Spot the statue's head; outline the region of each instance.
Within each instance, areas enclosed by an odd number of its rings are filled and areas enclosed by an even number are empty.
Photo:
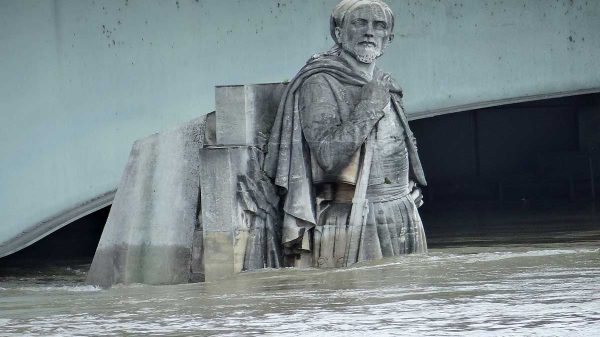
[[[386,47],[394,38],[393,30],[394,22],[394,16],[392,10],[382,0],[342,0],[336,7],[332,14],[330,27],[332,36],[337,45],[363,63],[373,63],[376,59],[382,55]]]

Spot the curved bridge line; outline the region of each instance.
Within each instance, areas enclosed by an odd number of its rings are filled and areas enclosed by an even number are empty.
[[[540,94],[523,96],[508,98],[472,103],[450,107],[413,113],[408,116],[409,120],[415,120],[428,118],[443,115],[466,111],[481,109],[504,105],[520,103],[557,98],[589,94],[600,93],[600,87],[595,87],[595,88],[566,91],[551,93]]]
[[[77,206],[71,209],[48,218],[40,222],[36,225],[21,233],[16,237],[10,239],[0,244],[0,258],[4,257],[25,248],[69,224],[83,217],[112,204],[114,198],[116,193],[116,189],[100,195]]]

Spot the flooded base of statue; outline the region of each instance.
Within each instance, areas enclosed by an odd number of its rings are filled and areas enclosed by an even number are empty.
[[[282,269],[243,273],[228,281],[169,286],[153,286],[141,285],[118,286],[105,290],[83,284],[88,265],[66,267],[48,266],[42,269],[0,269],[0,336],[85,336],[138,334],[190,336],[337,336],[440,335],[475,336],[484,334],[501,335],[595,335],[600,329],[600,230],[592,230],[579,236],[587,239],[576,242],[490,245],[475,247],[432,248],[428,254],[407,255],[362,263],[349,268],[333,269]]]

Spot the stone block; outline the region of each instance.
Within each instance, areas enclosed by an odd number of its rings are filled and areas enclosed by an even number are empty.
[[[204,145],[215,145],[216,143],[216,112],[214,111],[205,116],[204,139]]]
[[[204,269],[206,281],[222,279],[244,270],[244,260],[250,228],[243,218],[237,197],[239,175],[245,175],[249,170],[249,166],[258,166],[262,155],[258,148],[245,146],[224,146],[203,148],[200,155],[203,163],[200,172],[203,235],[204,257]]]
[[[279,83],[277,84],[265,84],[230,86],[222,86],[216,87],[216,140],[218,145],[250,145],[262,148],[266,142],[275,118],[280,100],[286,85]]]
[[[236,273],[241,272],[241,268],[236,268],[235,254],[234,253],[235,249],[234,238],[233,239],[234,231],[224,232],[214,232],[208,232],[204,233],[204,247],[207,253],[204,260],[205,280],[208,281],[213,281],[226,278]]]
[[[193,252],[193,247],[202,247],[196,242],[201,234],[198,217],[200,186],[199,188],[200,152],[206,138],[206,118],[202,117],[187,123],[176,129],[151,136],[135,142],[119,186],[104,230],[87,278],[87,283],[106,287],[119,283],[167,284],[184,283],[202,279],[199,252]]]

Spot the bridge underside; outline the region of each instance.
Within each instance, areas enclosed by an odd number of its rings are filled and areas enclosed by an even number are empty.
[[[592,94],[522,103],[468,111],[416,121],[413,123],[430,186],[425,189],[427,204],[421,211],[431,245],[450,245],[463,243],[556,241],[588,239],[600,228],[596,215],[596,202],[600,172],[600,94]]]

